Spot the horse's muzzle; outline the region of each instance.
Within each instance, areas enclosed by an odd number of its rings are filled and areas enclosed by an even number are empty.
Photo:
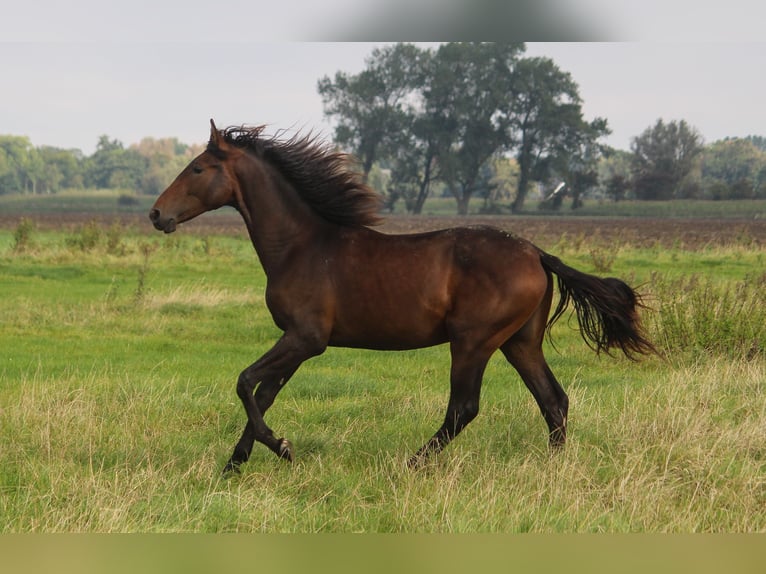
[[[154,208],[149,212],[149,217],[153,224],[156,229],[162,231],[167,234],[176,231],[176,222],[174,218],[166,219],[162,218],[161,214],[159,210]]]

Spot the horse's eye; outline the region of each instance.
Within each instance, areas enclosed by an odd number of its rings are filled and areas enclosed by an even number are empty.
[[[193,173],[197,174],[201,174],[203,172],[203,168],[198,165],[194,165],[192,169],[193,169]]]

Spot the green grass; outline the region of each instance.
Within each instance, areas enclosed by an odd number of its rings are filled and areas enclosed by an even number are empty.
[[[707,348],[696,328],[678,333],[653,314],[647,325],[672,360],[652,358],[638,364],[593,355],[565,320],[554,331],[557,351],[548,350],[550,366],[571,396],[570,441],[560,453],[547,450],[545,425],[532,398],[513,370],[497,355],[487,368],[480,416],[432,464],[414,473],[404,462],[437,428],[446,405],[450,356],[444,347],[395,354],[335,348],[305,364],[283,391],[266,417],[275,431],[293,440],[297,462],[288,466],[259,444],[240,475],[225,481],[218,475],[244,425],[244,413],[235,393],[236,376],[279,337],[262,300],[266,280],[248,241],[234,237],[144,236],[126,231],[115,246],[108,228],[98,228],[95,243],[83,241],[83,232],[32,232],[25,249],[14,249],[14,230],[0,230],[0,527],[5,532],[758,532],[766,531],[766,364],[763,330],[755,332],[757,348],[752,354],[737,351],[723,333],[724,346]],[[747,244],[692,251],[618,248],[608,273],[629,278],[681,312],[694,313],[696,289],[688,278],[695,275],[721,301],[726,293],[760,286],[752,269],[763,269],[763,249]],[[543,246],[591,273],[604,262],[583,246]],[[753,310],[738,319],[748,328],[763,322],[764,300],[753,295]]]

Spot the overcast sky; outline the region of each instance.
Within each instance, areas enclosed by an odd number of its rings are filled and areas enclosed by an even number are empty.
[[[302,39],[342,39],[350,36],[351,25],[321,33],[308,26],[313,18],[328,30],[327,15],[317,13],[318,2],[298,2],[293,15],[285,12],[288,1],[271,8],[271,19],[253,11],[258,2],[223,0],[217,2],[133,0],[129,9],[119,3],[90,0],[33,0],[4,7],[0,28],[0,134],[27,135],[35,144],[79,149],[90,155],[102,133],[129,145],[145,137],[176,137],[187,143],[205,142],[211,116],[220,125],[269,123],[273,130],[291,128],[332,133],[316,89],[318,78],[339,71],[357,73],[377,42],[352,43],[296,41]],[[711,27],[717,15],[703,4],[685,2],[709,23],[690,32],[690,19],[686,11],[676,15],[682,26],[648,25],[654,0],[640,14],[634,9],[614,15],[615,6],[633,6],[621,0],[582,0],[585,9],[609,6],[607,22],[599,21],[581,33],[559,31],[529,33],[536,38],[559,37],[637,41],[619,42],[527,43],[527,54],[549,56],[579,84],[586,117],[605,116],[613,132],[606,142],[627,150],[631,139],[660,118],[683,119],[698,128],[707,142],[729,136],[766,135],[766,113],[762,110],[766,88],[766,45],[758,36],[764,19],[739,18],[737,22]],[[492,27],[484,38],[471,29],[464,34],[471,39],[492,39]],[[358,3],[336,0],[332,3],[353,12]],[[645,23],[632,31],[625,14]],[[380,36],[394,40],[403,40],[386,27]],[[222,7],[241,10],[242,19],[233,18]],[[544,5],[569,6],[567,0],[548,0]],[[423,29],[422,40],[435,39],[433,29]],[[500,5],[494,0],[474,0],[490,8]],[[413,5],[431,5],[437,0],[417,0]],[[279,33],[287,24],[294,35]],[[461,0],[451,0],[457,9],[464,7]],[[736,8],[741,0],[731,0],[730,6]],[[618,30],[616,34],[602,32],[605,28]],[[671,14],[673,1],[664,2]],[[451,38],[464,39],[458,30]],[[205,18],[189,19],[195,12]]]

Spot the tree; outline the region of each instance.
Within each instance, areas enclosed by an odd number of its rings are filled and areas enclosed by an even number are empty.
[[[83,186],[82,169],[79,151],[64,149],[48,146],[36,148],[42,165],[41,175],[38,182],[38,192],[49,193],[55,193],[64,188],[74,188]]]
[[[412,72],[413,86],[417,87],[408,97],[410,103],[405,121],[397,134],[389,139],[389,144],[386,149],[387,160],[391,167],[391,177],[388,184],[389,200],[392,206],[399,198],[403,199],[408,213],[421,214],[425,201],[430,193],[432,183],[439,178],[438,161],[440,118],[429,111],[425,95],[426,87],[432,80],[433,51],[426,50],[419,53],[417,63]]]
[[[745,140],[750,142],[756,147],[762,151],[766,152],[766,137],[762,136],[751,135],[744,138]]]
[[[93,155],[89,158],[86,173],[86,181],[88,185],[99,188],[113,188],[136,189],[140,187],[141,177],[145,172],[149,162],[135,149],[125,149],[122,143],[118,140],[110,140],[108,136],[101,135],[96,150]]]
[[[22,136],[5,135],[0,137],[0,193],[23,193],[35,191],[36,182],[41,166],[29,138]]]
[[[504,111],[507,119],[509,148],[516,150],[516,157],[519,167],[518,189],[511,210],[516,213],[522,210],[530,182],[546,179],[555,167],[578,189],[586,184],[590,185],[593,179],[592,175],[584,176],[594,170],[596,139],[608,133],[606,120],[599,118],[587,123],[583,117],[578,87],[569,73],[560,70],[550,58],[526,58],[519,61],[510,78],[510,89],[513,95]]]
[[[610,132],[605,119],[597,118],[590,122],[585,122],[581,117],[569,126],[564,124],[563,136],[560,143],[556,149],[556,170],[568,187],[568,194],[572,199],[572,210],[583,206],[583,196],[590,190],[597,186],[599,181],[598,168],[598,162],[604,152],[605,147],[597,140]]]
[[[717,141],[703,149],[701,171],[702,183],[707,195],[714,199],[748,199],[766,195],[766,151],[759,149],[751,138],[734,138]]]
[[[335,131],[335,142],[351,150],[361,162],[363,174],[366,178],[374,162],[386,153],[386,149],[411,122],[410,102],[409,98],[416,86],[422,52],[415,45],[399,43],[374,50],[366,62],[367,68],[355,76],[338,71],[333,80],[326,76],[318,81],[318,90],[323,100],[326,116],[336,118],[338,122]]]
[[[485,191],[483,195],[485,200],[482,211],[486,213],[496,212],[500,211],[500,202],[506,200],[512,200],[518,185],[518,165],[515,159],[499,153],[493,156],[485,165],[482,171],[486,174],[483,179],[486,181]]]
[[[457,201],[459,215],[467,214],[470,199],[478,190],[482,166],[508,142],[505,119],[499,111],[504,108],[509,94],[507,81],[524,47],[522,43],[450,43],[441,45],[433,59],[428,83],[424,89],[425,114],[435,135],[438,159],[442,178]]]
[[[503,151],[514,150],[519,171],[517,191],[513,206],[516,211],[521,209],[530,182],[544,180],[556,169],[567,177],[578,195],[592,183],[597,149],[596,140],[608,131],[602,118],[587,123],[583,118],[577,86],[568,74],[559,70],[551,60],[544,58],[521,59],[524,43],[447,43],[434,50],[421,50],[409,44],[399,44],[374,51],[363,72],[351,76],[338,71],[333,79],[325,77],[318,84],[327,115],[338,119],[335,141],[359,157],[365,176],[376,160],[392,170],[388,185],[389,203],[403,197],[409,211],[419,213],[434,181],[439,179],[456,199],[460,215],[467,213],[471,197],[480,193],[489,194],[486,162]]]
[[[683,120],[666,123],[660,118],[654,126],[648,128],[639,136],[634,138],[631,145],[631,160],[634,192],[638,199],[651,200],[651,199],[666,200],[682,195],[682,182],[693,170],[696,162],[702,151],[703,140],[698,131]]]
[[[606,146],[598,163],[599,180],[602,185],[604,194],[616,202],[625,199],[632,187],[631,180],[630,162],[631,154],[626,151],[613,148]]]
[[[157,195],[164,190],[191,159],[202,151],[201,146],[189,146],[180,142],[175,138],[144,138],[137,144],[130,145],[130,149],[142,157],[146,163],[146,167],[138,180],[138,189],[142,194]]]

